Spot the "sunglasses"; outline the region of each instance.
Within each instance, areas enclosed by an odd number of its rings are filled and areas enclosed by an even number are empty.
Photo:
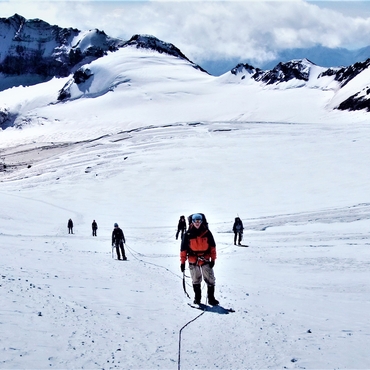
[[[194,223],[200,223],[203,221],[199,219],[196,219],[191,221]]]

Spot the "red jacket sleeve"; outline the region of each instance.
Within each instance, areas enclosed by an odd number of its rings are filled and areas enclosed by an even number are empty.
[[[211,256],[211,260],[213,261],[216,260],[217,256],[216,247],[211,247],[211,251],[210,252]]]
[[[186,262],[187,258],[187,252],[186,250],[182,250],[180,253],[180,258],[181,264],[184,264]]]

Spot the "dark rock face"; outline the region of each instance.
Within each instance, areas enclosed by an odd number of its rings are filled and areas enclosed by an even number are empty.
[[[154,50],[160,53],[166,53],[166,54],[181,58],[189,61],[187,57],[176,47],[172,44],[164,42],[152,36],[146,35],[139,35],[137,34],[133,36],[132,35],[131,39],[125,42],[124,46],[136,46],[137,48],[141,48]]]
[[[10,114],[10,112],[6,109],[8,108],[1,108],[0,106],[0,129],[5,129],[9,127],[13,126],[15,118],[16,118],[16,114]]]
[[[236,75],[245,71],[251,74],[255,74],[253,73],[257,70],[254,67],[248,64],[239,63],[239,64],[234,67],[231,71],[232,74]]]
[[[370,59],[363,62],[359,62],[347,67],[341,68],[336,70],[328,69],[326,72],[322,73],[322,76],[330,76],[335,75],[335,80],[340,82],[342,88],[344,86],[366,69],[370,67]],[[346,110],[350,111],[363,110],[370,112],[370,88],[366,87],[365,89],[354,94],[345,100],[336,107],[336,109],[341,110]]]
[[[231,73],[235,75],[241,75],[241,79],[245,79],[246,74],[250,74],[253,79],[258,80],[259,76],[264,73],[263,72],[262,70],[258,68],[254,68],[254,67],[248,64],[244,64],[240,63],[238,65],[231,70]]]
[[[9,110],[5,107],[0,107],[0,129],[5,129],[8,127],[12,126],[14,120],[12,116],[9,112]]]
[[[9,18],[0,18],[0,38],[1,42],[0,67],[0,73],[7,75],[15,75],[34,74],[42,76],[46,80],[53,77],[63,77],[67,76],[85,62],[90,62],[105,55],[108,51],[112,51],[116,50],[124,44],[122,40],[111,38],[107,36],[104,32],[97,30],[90,31],[87,35],[82,34],[80,30],[69,28],[61,28],[57,26],[53,26],[39,19],[27,20],[21,16],[16,14]],[[90,45],[87,41],[87,46],[81,47],[85,38],[89,38],[93,39],[94,43]],[[79,39],[78,43],[74,44],[74,39]]]
[[[337,108],[339,110],[346,110],[350,111],[363,110],[365,109],[366,111],[370,112],[370,88],[368,88],[364,91],[356,94],[343,101]]]
[[[309,77],[309,69],[308,65],[301,60],[292,61],[285,63],[280,63],[275,67],[271,70],[261,74],[255,79],[262,82],[268,85],[277,83],[286,82],[295,79],[304,81],[308,81]],[[314,64],[308,61],[307,61],[309,64]]]
[[[68,99],[71,97],[70,90],[71,84],[76,83],[78,85],[83,83],[93,76],[93,74],[90,69],[85,67],[81,67],[73,74],[73,78],[67,82],[65,86],[59,91],[58,100],[61,101]]]
[[[342,87],[346,85],[346,84],[360,73],[366,69],[370,66],[370,59],[365,60],[367,61],[362,62],[358,62],[350,66],[336,69],[332,69],[330,68],[326,71],[321,74],[320,76],[331,76],[335,75],[335,80],[339,82],[340,82]]]
[[[7,40],[1,48],[4,57],[0,59],[0,72],[10,75],[33,74],[39,74],[46,77],[55,75],[64,76],[68,73],[68,57],[61,52],[61,48],[67,45],[69,40],[78,35],[78,31],[71,29],[62,29],[56,26],[52,26],[40,20],[34,20],[28,21],[24,18],[16,14],[13,17],[0,19],[0,38]]]
[[[9,113],[7,108],[4,108],[0,107],[0,128],[1,126],[8,118]]]
[[[245,78],[246,73],[250,75],[252,79],[263,82],[267,85],[276,84],[289,81],[295,79],[305,81],[309,81],[310,69],[313,63],[305,59],[303,60],[295,60],[285,63],[280,63],[271,70],[264,71],[258,68],[256,68],[248,64],[239,64],[230,71],[233,75],[242,75],[242,79]]]
[[[80,84],[86,81],[92,76],[92,72],[87,68],[83,69],[80,69],[75,72],[73,77],[76,84]]]

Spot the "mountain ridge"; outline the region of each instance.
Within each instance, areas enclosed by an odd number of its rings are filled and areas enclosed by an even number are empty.
[[[20,15],[16,14],[8,18],[0,18],[0,37],[4,40],[0,47],[0,74],[6,76],[37,75],[36,83],[44,82],[54,77],[65,77],[74,72],[81,66],[106,55],[111,51],[116,51],[120,48],[134,45],[138,48],[152,49],[160,53],[166,53],[187,60],[196,68],[206,72],[204,69],[190,61],[177,47],[172,44],[164,42],[150,35],[134,35],[128,40],[110,37],[103,31],[96,29],[85,31],[81,31],[75,28],[62,28],[56,25],[51,25],[43,20],[37,19],[28,20]],[[9,86],[11,87],[23,84],[19,82]]]
[[[6,71],[4,64],[0,64],[0,84],[3,98],[0,107],[0,128],[21,127],[32,122],[44,122],[46,109],[51,120],[57,113],[69,120],[76,115],[67,118],[66,113],[61,114],[61,103],[75,102],[93,98],[97,99],[114,92],[110,99],[117,102],[116,110],[123,109],[118,97],[122,95],[126,101],[134,101],[133,105],[125,107],[125,114],[129,109],[131,120],[140,122],[149,120],[144,111],[132,108],[139,104],[151,110],[151,102],[155,101],[159,104],[168,104],[169,99],[176,108],[164,110],[172,114],[162,117],[163,122],[171,123],[180,120],[197,120],[197,113],[192,110],[203,100],[206,105],[214,104],[214,116],[236,116],[259,120],[265,115],[266,109],[265,105],[278,98],[276,91],[282,92],[292,100],[291,91],[295,92],[294,100],[299,104],[310,95],[310,102],[326,112],[341,111],[369,111],[370,59],[347,67],[326,68],[319,66],[305,58],[278,63],[272,70],[265,70],[241,63],[222,76],[213,76],[189,59],[174,45],[160,40],[153,36],[136,34],[126,41],[109,37],[101,30],[80,31],[72,28],[64,29],[49,24],[38,19],[28,21],[17,14],[7,19],[0,19],[0,31],[7,42],[2,44],[2,62],[12,57],[23,69]],[[228,94],[235,95],[235,106],[216,105],[217,100],[207,101],[207,97],[216,93],[222,95]],[[274,111],[269,108],[268,118],[283,120],[286,115],[277,104]],[[27,91],[27,96],[23,97],[13,89],[20,86],[36,87]],[[37,67],[48,64],[52,65],[46,68],[38,81]],[[245,94],[251,97],[247,106],[242,103]],[[183,97],[192,97],[197,100],[191,103]],[[289,110],[289,99],[286,106]],[[31,90],[33,98],[29,97]]]
[[[276,52],[276,56],[273,59],[263,62],[250,58],[243,61],[237,58],[227,60],[223,59],[215,60],[204,60],[202,64],[203,67],[212,74],[218,76],[225,73],[238,64],[245,63],[253,65],[262,70],[269,70],[274,68],[278,63],[298,59],[307,59],[320,66],[330,68],[334,68],[352,65],[370,58],[370,46],[366,46],[362,48],[352,50],[344,48],[331,48],[320,45],[307,48],[299,48],[285,49],[279,52]]]

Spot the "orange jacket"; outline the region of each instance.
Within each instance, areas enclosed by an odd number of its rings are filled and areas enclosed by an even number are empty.
[[[197,264],[202,265],[210,261],[214,261],[217,257],[216,249],[216,245],[212,234],[209,230],[202,225],[197,229],[192,226],[189,229],[185,234],[181,243],[180,260],[182,264],[188,260],[190,264]]]

